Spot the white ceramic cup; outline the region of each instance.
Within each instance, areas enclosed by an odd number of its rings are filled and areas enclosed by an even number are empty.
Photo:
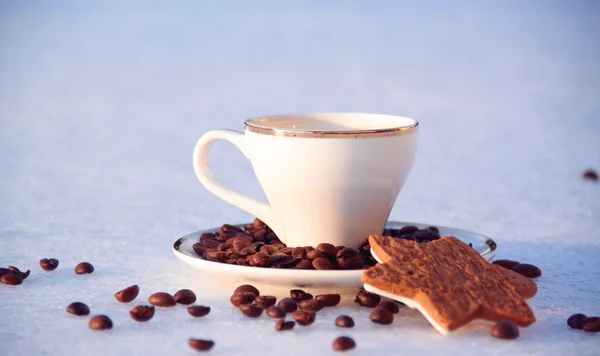
[[[412,167],[417,147],[418,122],[410,118],[388,115],[353,113],[326,113],[322,114],[286,115],[269,116],[245,120],[245,134],[230,130],[217,130],[208,132],[200,138],[194,149],[193,162],[196,175],[202,184],[211,192],[225,201],[257,217],[268,225],[276,233],[280,240],[289,246],[314,246],[326,242],[336,245],[356,246],[359,241],[372,234],[381,234],[398,195]],[[220,139],[229,141],[239,148],[249,160],[270,204],[264,203],[246,196],[225,186],[216,179],[209,166],[209,152],[213,143]]]

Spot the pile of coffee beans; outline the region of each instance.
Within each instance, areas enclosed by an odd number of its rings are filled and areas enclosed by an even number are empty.
[[[254,223],[241,227],[225,224],[215,233],[205,233],[201,234],[199,241],[192,246],[196,254],[205,260],[236,265],[269,268],[282,268],[328,270],[356,270],[369,268],[378,262],[371,256],[368,238],[363,239],[356,247],[337,246],[327,243],[323,243],[316,246],[288,247],[282,243],[273,231],[259,219],[255,219]],[[433,226],[421,229],[414,226],[405,226],[400,229],[385,229],[381,234],[396,238],[426,243],[440,238],[439,229]]]
[[[510,260],[504,259],[496,260],[491,263],[509,269],[531,279],[539,277],[542,275],[541,269],[536,266],[531,264],[521,263],[517,261]]]
[[[589,332],[600,332],[600,317],[595,316],[591,317],[587,317],[586,315],[582,314],[575,314],[567,319],[567,323],[571,328],[576,329],[583,330]]]

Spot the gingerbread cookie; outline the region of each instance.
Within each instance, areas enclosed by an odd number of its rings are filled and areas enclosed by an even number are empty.
[[[366,290],[401,301],[411,307],[419,309],[434,327],[443,334],[465,325],[475,319],[482,319],[495,322],[504,321],[511,321],[520,326],[527,326],[535,322],[534,314],[514,285],[513,277],[503,276],[501,272],[482,258],[470,247],[451,235],[426,244],[419,244],[413,241],[397,240],[390,237],[370,236],[369,242],[373,252],[382,262],[363,273],[362,281]]]

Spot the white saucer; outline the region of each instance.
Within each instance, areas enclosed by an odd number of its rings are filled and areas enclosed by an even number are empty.
[[[233,265],[203,260],[194,251],[192,246],[198,241],[201,234],[207,232],[217,232],[221,227],[191,233],[177,240],[173,246],[173,251],[179,259],[204,273],[221,278],[265,284],[303,287],[314,286],[362,286],[361,277],[363,270],[305,270],[270,268],[263,268]],[[452,235],[466,243],[471,243],[474,249],[480,253],[483,258],[489,261],[496,255],[497,245],[492,239],[480,234],[459,229],[434,225],[438,227],[441,236]],[[413,225],[419,228],[424,228],[432,225],[414,223],[389,221],[385,227],[389,229],[398,229],[407,225]],[[236,226],[242,227],[248,224],[241,224]]]

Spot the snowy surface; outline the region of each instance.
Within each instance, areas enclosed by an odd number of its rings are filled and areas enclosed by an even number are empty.
[[[354,337],[359,347],[351,354],[522,355],[597,355],[600,335],[569,330],[564,320],[573,313],[600,314],[600,185],[581,179],[582,170],[600,166],[600,3],[593,1],[453,1],[393,2],[376,1],[252,2],[120,2],[34,2],[4,1],[0,3],[0,263],[33,270],[30,277],[19,287],[0,286],[0,355],[136,355],[195,354],[186,344],[189,337],[215,339],[214,355],[330,354],[333,338],[345,334]],[[481,232],[499,241],[499,256],[534,263],[543,269],[538,295],[531,303],[539,320],[516,341],[492,340],[487,327],[475,326],[451,336],[440,336],[416,311],[402,310],[391,327],[377,326],[368,321],[368,311],[352,305],[353,291],[344,290],[344,306],[324,311],[312,327],[276,334],[273,319],[244,319],[227,301],[237,282],[200,274],[176,259],[170,247],[179,236],[227,222],[246,222],[252,218],[203,190],[192,171],[191,152],[198,137],[207,130],[219,128],[243,129],[244,118],[267,113],[346,111],[396,113],[419,119],[421,140],[414,169],[392,213],[392,219],[448,225]],[[207,318],[192,320],[182,307],[158,311],[154,319],[143,325],[130,320],[127,311],[156,291],[174,292],[186,286],[199,294],[199,302],[213,307]],[[223,143],[214,152],[215,172],[226,183],[256,197],[263,197],[249,164],[235,148]],[[72,301],[88,302],[93,314],[106,313],[115,321],[112,332],[94,332],[87,328],[87,319],[71,316],[63,310]],[[132,305],[117,305],[112,293],[134,283],[140,284],[141,294]],[[341,331],[332,322],[341,312],[354,316],[357,327]],[[58,257],[61,266],[54,272],[42,272],[37,262],[44,257]],[[72,269],[80,260],[94,263],[96,273],[77,277]],[[288,290],[263,286],[261,291],[283,297]]]

